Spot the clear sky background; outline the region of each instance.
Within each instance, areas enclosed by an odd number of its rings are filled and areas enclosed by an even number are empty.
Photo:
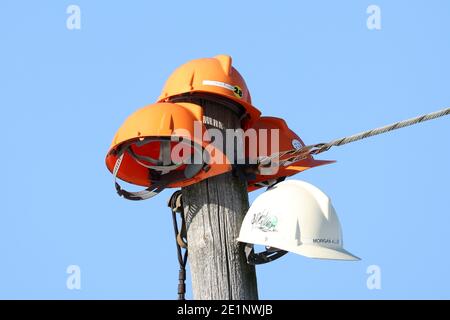
[[[33,1],[1,0],[0,5],[0,136],[2,140],[0,201],[0,298],[113,299],[176,299],[178,269],[170,214],[165,202],[173,190],[145,202],[131,202],[117,197],[104,159],[112,137],[125,118],[136,109],[156,100],[165,80],[176,67],[189,60],[223,53],[232,55],[236,66],[245,77],[256,105],[264,114],[284,118],[306,143],[322,142],[450,106],[450,1],[230,1]],[[260,299],[364,298],[450,298],[449,202],[450,118],[442,118],[333,150],[318,158],[338,160],[336,164],[314,169],[296,176],[317,186],[330,195],[342,223],[346,249],[363,259],[357,263],[314,260],[290,254],[275,262],[257,268]],[[368,30],[366,9],[371,3],[381,7],[382,30]],[[66,9],[72,3],[81,7],[81,30],[68,30]],[[81,290],[68,290],[66,269],[70,264],[81,267]],[[381,290],[368,290],[366,270],[371,264],[381,267]]]

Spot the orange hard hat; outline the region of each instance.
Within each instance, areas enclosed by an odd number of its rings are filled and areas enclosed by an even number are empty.
[[[250,93],[246,84],[243,78],[240,74],[232,65],[232,58],[227,55],[219,55],[212,58],[205,58],[193,60],[181,66],[173,72],[166,82],[158,101],[160,102],[169,101],[184,101],[189,102],[191,97],[196,93],[217,95],[234,101],[237,105],[242,107],[242,113],[248,124],[256,120],[261,114],[259,110],[252,105]]]
[[[258,142],[255,146],[256,150],[250,150],[246,145],[246,156],[251,159],[255,157],[268,156],[272,155],[278,152],[282,152],[301,148],[305,145],[299,136],[289,128],[284,120],[276,117],[261,117],[253,124],[252,129],[255,129]],[[284,161],[280,161],[280,166],[273,168],[275,172],[269,172],[272,170],[265,170],[264,174],[260,172],[248,179],[248,191],[250,192],[258,189],[262,187],[267,187],[288,177],[311,168],[335,162],[326,160],[315,160],[310,154],[305,158],[296,162]],[[278,133],[278,147],[276,151],[271,144],[272,135]]]
[[[135,192],[124,191],[116,181],[116,188],[119,194],[130,200],[143,200],[151,197],[168,187],[184,187],[210,177],[230,171],[231,167],[228,160],[222,152],[208,144],[204,138],[206,129],[203,123],[203,112],[200,106],[188,103],[156,103],[137,110],[127,119],[116,133],[106,157],[106,165],[113,175],[129,183],[147,187],[145,191]],[[179,156],[173,160],[173,155]],[[212,161],[221,159],[216,163]]]

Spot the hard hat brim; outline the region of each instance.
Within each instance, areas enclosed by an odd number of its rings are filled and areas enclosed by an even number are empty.
[[[318,259],[333,260],[354,261],[358,261],[362,259],[354,255],[342,248],[330,248],[309,244],[302,244],[298,246],[288,246],[280,244],[275,243],[271,243],[270,246],[310,258]],[[240,235],[236,240],[243,243],[249,243],[255,245],[269,246],[269,244],[262,241],[253,241],[247,237]]]
[[[320,259],[338,260],[357,261],[362,259],[354,255],[342,248],[329,248],[315,245],[307,244],[302,244],[300,246],[288,249],[288,251],[301,255],[311,258]]]

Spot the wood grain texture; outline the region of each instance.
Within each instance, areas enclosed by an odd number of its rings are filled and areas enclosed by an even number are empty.
[[[242,221],[249,206],[246,181],[242,181],[231,173],[227,173],[203,181],[191,186],[183,188],[183,202],[186,219],[190,266],[194,299],[203,300],[219,299],[230,300],[254,300],[258,299],[255,267],[247,264],[244,253],[243,245],[236,241]],[[201,101],[205,116],[221,122],[224,129],[240,127],[238,116],[220,104],[208,101]]]

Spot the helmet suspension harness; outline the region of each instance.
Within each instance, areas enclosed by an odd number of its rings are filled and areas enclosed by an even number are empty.
[[[127,199],[135,201],[148,199],[154,197],[166,188],[169,184],[180,181],[193,178],[202,170],[207,170],[207,159],[200,164],[186,164],[185,170],[177,170],[189,159],[186,157],[179,163],[173,163],[171,159],[171,140],[168,138],[147,138],[140,141],[126,144],[119,149],[117,153],[118,157],[114,166],[113,173],[117,193]],[[148,169],[149,173],[150,186],[144,190],[135,192],[124,190],[117,181],[117,175],[125,154],[130,156],[140,165]],[[141,146],[152,142],[160,142],[160,154],[159,159],[154,159],[148,156],[137,155],[132,149],[132,145]],[[195,151],[200,153],[203,160],[203,150],[194,144],[191,144]]]

